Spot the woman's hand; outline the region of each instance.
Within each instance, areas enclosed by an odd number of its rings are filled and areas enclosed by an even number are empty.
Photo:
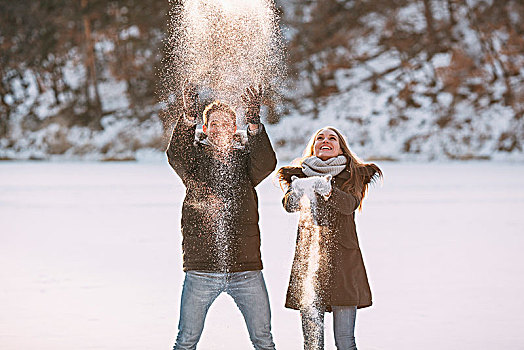
[[[260,124],[260,110],[262,99],[263,92],[260,84],[257,89],[252,86],[246,89],[245,93],[240,96],[247,110],[246,113],[246,122],[250,124],[256,125]]]
[[[322,178],[322,177],[315,182],[314,187],[314,191],[325,198],[329,197],[331,195],[332,189],[331,181],[332,177],[331,175],[327,175]]]
[[[300,183],[301,182],[299,178],[296,176],[292,176],[291,179],[291,188],[296,197],[301,198],[304,194],[305,189],[304,188]]]

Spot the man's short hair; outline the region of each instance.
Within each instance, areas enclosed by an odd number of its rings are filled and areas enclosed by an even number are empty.
[[[236,115],[232,108],[228,105],[225,103],[218,101],[214,101],[206,107],[203,113],[203,123],[207,126],[209,118],[209,116],[213,113],[217,111],[221,111],[224,112],[229,115],[235,124],[236,124]]]

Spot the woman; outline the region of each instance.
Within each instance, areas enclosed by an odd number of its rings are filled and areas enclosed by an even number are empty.
[[[283,200],[283,205],[287,212],[301,211],[295,254],[286,300],[286,307],[300,310],[303,330],[305,349],[323,349],[324,313],[333,311],[335,344],[339,350],[356,349],[354,334],[355,321],[357,308],[369,307],[372,303],[371,294],[356,232],[354,213],[357,208],[361,208],[369,183],[382,177],[382,171],[374,164],[366,164],[359,160],[350,150],[342,134],[333,127],[326,127],[313,134],[297,166],[282,167],[277,173],[280,182],[287,190]]]

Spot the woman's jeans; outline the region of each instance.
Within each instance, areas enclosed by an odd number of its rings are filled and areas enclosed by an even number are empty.
[[[357,350],[355,340],[354,334],[357,306],[332,306],[333,316],[335,344],[338,350]],[[305,350],[320,350],[324,349],[324,319],[325,307],[313,307],[307,309],[301,310],[301,316]]]
[[[190,271],[186,272],[181,301],[179,330],[174,350],[184,350],[195,349],[203,331],[204,323],[208,310],[214,301],[223,291],[231,296],[239,308],[245,320],[249,335],[255,349],[259,350],[274,350],[275,346],[272,338],[270,322],[271,316],[268,296],[262,272],[258,271],[251,271],[227,273],[213,273],[197,271]]]

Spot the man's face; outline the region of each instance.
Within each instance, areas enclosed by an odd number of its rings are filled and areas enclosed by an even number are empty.
[[[234,135],[236,131],[236,124],[231,115],[225,112],[219,110],[211,113],[208,117],[208,121],[207,126],[205,125],[203,126],[203,130],[207,135],[210,142],[217,146],[221,148],[226,148],[231,145]]]

